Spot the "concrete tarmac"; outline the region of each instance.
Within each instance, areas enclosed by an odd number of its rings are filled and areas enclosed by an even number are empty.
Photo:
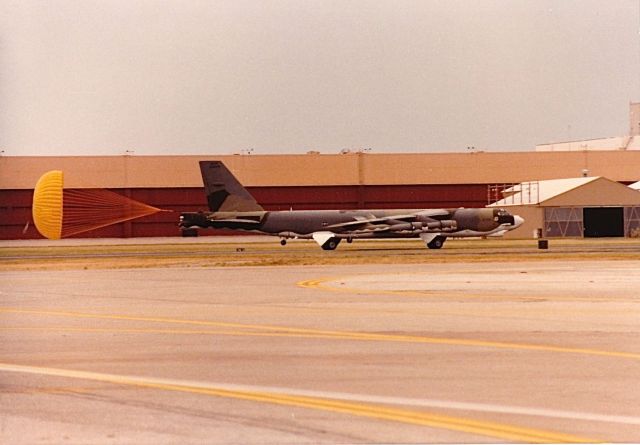
[[[637,261],[546,261],[503,263],[498,258],[492,262],[397,265],[154,268],[113,270],[0,271],[0,443],[142,444],[171,443],[329,443],[640,442],[640,299]]]

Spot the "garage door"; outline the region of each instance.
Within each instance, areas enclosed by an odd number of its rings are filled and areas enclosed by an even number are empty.
[[[597,207],[595,208],[584,208],[584,237],[624,237],[624,209],[621,207]]]

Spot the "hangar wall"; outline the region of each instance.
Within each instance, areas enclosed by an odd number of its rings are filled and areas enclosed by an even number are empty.
[[[64,170],[66,188],[108,188],[140,201],[177,212],[204,209],[206,205],[198,165],[199,160],[222,160],[267,210],[310,209],[482,207],[487,204],[487,185],[579,176],[586,169],[592,175],[605,176],[614,180],[629,183],[640,180],[640,152],[591,151],[587,152],[506,152],[380,154],[372,153],[281,155],[176,156],[24,157],[0,156],[0,239],[39,238],[31,222],[31,201],[34,184],[44,172],[55,169]],[[95,237],[179,236],[176,214],[163,213],[104,228],[82,235]]]
[[[483,207],[486,203],[486,185],[481,184],[453,185],[426,185],[352,186],[253,187],[247,187],[249,191],[266,210],[310,209],[397,208],[428,208]],[[114,237],[179,236],[180,232],[177,226],[178,212],[207,210],[203,188],[110,188],[115,192],[162,209],[172,210],[176,213],[161,213],[99,229],[79,235],[81,237]],[[0,190],[0,239],[31,239],[40,237],[32,223],[31,206],[33,190]],[[201,230],[200,235],[220,234],[224,231]]]
[[[520,228],[505,234],[505,239],[513,239],[532,238],[539,229],[543,238],[560,238],[625,237],[640,238],[640,206],[587,206],[573,205],[562,207],[525,206],[515,206],[509,207],[509,211],[524,218],[525,222]],[[606,221],[598,221],[594,212],[606,212],[600,218],[606,218]]]
[[[640,151],[582,151],[578,152],[500,152],[379,154],[374,153],[279,155],[126,156],[40,157],[0,156],[0,189],[31,189],[42,173],[55,169],[64,170],[66,187],[147,188],[165,188],[202,187],[198,164],[199,160],[222,160],[244,185],[258,187],[279,186],[370,185],[444,184],[484,184],[509,183],[582,176],[584,169],[591,176],[603,176],[621,182],[634,182],[640,179]]]
[[[545,208],[542,223],[544,237],[582,237],[586,238],[609,237],[640,237],[640,206],[568,206],[566,207],[553,207]]]

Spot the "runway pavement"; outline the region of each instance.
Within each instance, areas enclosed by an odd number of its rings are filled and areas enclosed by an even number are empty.
[[[640,299],[637,261],[545,261],[506,263],[497,258],[491,262],[395,265],[390,264],[215,268],[211,267],[0,272],[0,443],[144,443],[342,443],[640,442]]]

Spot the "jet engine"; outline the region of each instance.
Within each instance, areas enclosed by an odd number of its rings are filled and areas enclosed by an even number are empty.
[[[435,220],[428,223],[422,228],[423,232],[434,231],[444,231],[449,232],[457,230],[457,222],[454,220],[445,220],[439,221]]]
[[[457,222],[454,220],[443,220],[441,221],[429,218],[422,218],[422,221],[412,222],[398,222],[389,226],[389,231],[394,232],[398,232],[407,231],[419,233],[420,232],[432,232],[436,231],[441,232],[449,232],[457,230]]]

